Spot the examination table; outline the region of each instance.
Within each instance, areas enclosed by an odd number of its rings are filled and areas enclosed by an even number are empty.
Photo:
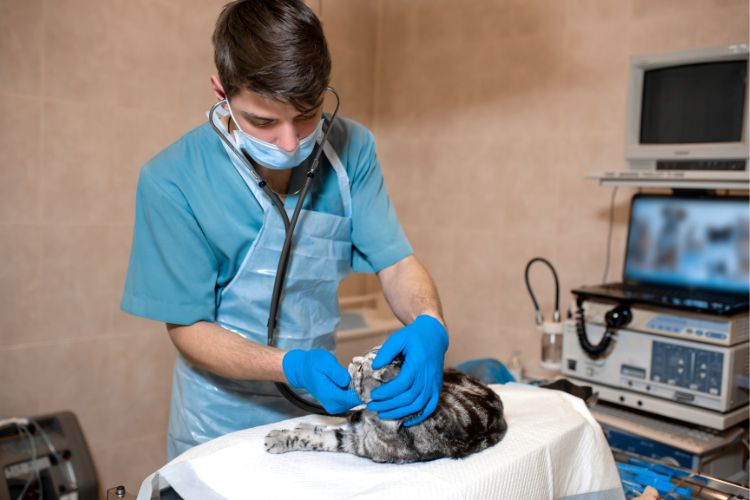
[[[386,499],[539,499],[592,500],[624,498],[615,463],[602,431],[581,400],[563,392],[518,384],[490,385],[503,399],[508,427],[506,437],[495,446],[461,460],[447,459],[406,465],[378,464],[366,459],[343,453],[309,452],[293,452],[277,455],[266,453],[262,440],[271,429],[292,428],[302,421],[318,424],[336,423],[342,419],[312,415],[231,433],[191,449],[179,456],[144,480],[138,496],[139,500],[152,499],[152,494],[171,488],[183,498],[216,499],[341,499],[345,498]]]

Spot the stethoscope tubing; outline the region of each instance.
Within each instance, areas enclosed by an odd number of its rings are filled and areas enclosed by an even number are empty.
[[[285,227],[285,238],[277,267],[277,271],[274,283],[267,325],[268,345],[276,348],[275,332],[278,320],[278,313],[281,303],[281,296],[291,254],[292,237],[305,199],[316,173],[322,153],[340,106],[340,97],[334,88],[328,87],[329,91],[336,97],[336,106],[324,131],[323,138],[316,146],[313,159],[307,172],[305,181],[300,193],[294,210],[290,219],[280,198],[268,185],[257,172],[254,166],[245,154],[239,150],[235,146],[215,123],[213,118],[217,108],[229,100],[222,100],[213,105],[210,110],[208,119],[212,127],[220,138],[244,165],[257,185],[265,192],[279,212]],[[276,389],[291,403],[306,412],[324,415],[332,415],[320,405],[301,397],[285,383],[275,382]]]

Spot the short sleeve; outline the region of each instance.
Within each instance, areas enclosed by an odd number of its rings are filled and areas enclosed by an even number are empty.
[[[203,320],[212,322],[215,318],[215,295],[217,272],[216,260],[208,243],[180,190],[170,181],[158,177],[147,165],[140,173],[136,197],[136,212],[131,252],[125,288],[121,303],[121,309],[130,314],[164,322],[187,325]]]
[[[362,136],[363,143],[359,149],[356,168],[352,173],[351,185],[352,201],[352,234],[353,250],[352,267],[354,272],[377,272],[399,261],[413,253],[387,192],[380,165],[375,152],[375,143],[371,133],[364,128]]]

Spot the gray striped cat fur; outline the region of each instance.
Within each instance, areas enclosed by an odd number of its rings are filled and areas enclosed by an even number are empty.
[[[265,437],[265,449],[271,453],[284,453],[294,451],[313,451],[346,452],[378,462],[403,463],[434,460],[440,458],[462,458],[495,445],[504,437],[507,428],[501,399],[495,392],[474,378],[452,369],[447,369],[444,373],[442,389],[437,409],[422,423],[407,427],[401,425],[413,416],[391,420],[380,419],[376,413],[363,409],[354,411],[342,426],[318,426],[303,424],[294,429],[273,430]],[[380,370],[373,370],[371,366],[380,345],[363,356],[354,358],[349,367],[353,387],[362,401],[366,403],[371,400],[370,393],[376,387],[397,377],[402,363],[402,357]]]

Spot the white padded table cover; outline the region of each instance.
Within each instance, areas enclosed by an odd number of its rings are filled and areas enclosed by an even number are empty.
[[[139,500],[149,500],[153,490],[170,486],[185,499],[379,499],[525,499],[607,500],[624,498],[616,466],[601,429],[581,400],[562,392],[519,384],[491,385],[503,400],[508,430],[503,440],[493,447],[463,459],[445,459],[405,465],[381,464],[345,453],[311,452],[292,452],[278,455],[266,453],[263,439],[271,429],[295,427],[301,421],[317,424],[338,423],[341,419],[312,415],[231,433],[188,450],[144,480],[138,496]]]

